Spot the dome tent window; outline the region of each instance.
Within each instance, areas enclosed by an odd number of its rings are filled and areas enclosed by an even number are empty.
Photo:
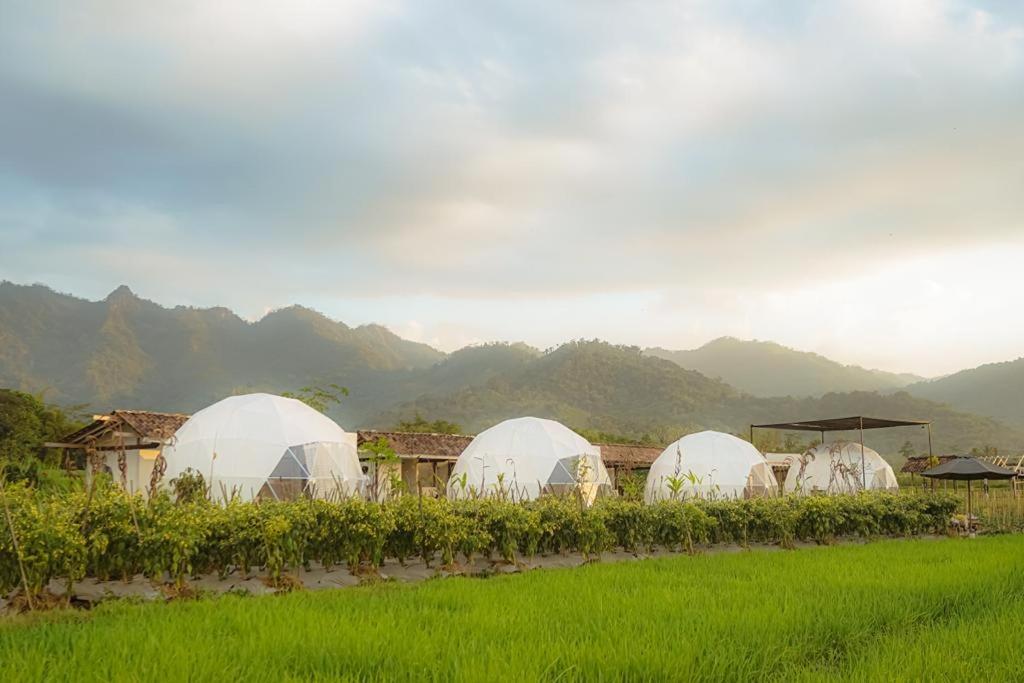
[[[204,475],[212,498],[237,496],[244,500],[257,499],[290,499],[303,495],[324,498],[345,497],[363,494],[366,480],[357,459],[355,434],[346,432],[329,418],[297,400],[268,394],[251,394],[227,398],[196,413],[175,434],[170,445],[163,451],[168,465],[164,481],[168,482],[190,469]]]
[[[564,495],[578,490],[588,504],[600,493],[611,491],[611,481],[600,456],[600,450],[581,436],[556,421],[530,417],[505,420],[477,435],[456,461],[448,485],[449,498],[501,497],[513,500],[533,500],[544,494]]]
[[[749,443],[735,436],[715,431],[705,431],[685,436],[667,447],[651,466],[645,488],[645,500],[649,503],[665,500],[693,498],[745,498],[777,494],[778,484],[770,466],[758,450]]]

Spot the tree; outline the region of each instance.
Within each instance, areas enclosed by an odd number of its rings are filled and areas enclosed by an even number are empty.
[[[442,434],[461,434],[463,430],[460,424],[439,419],[434,421],[427,421],[418,411],[413,419],[400,421],[393,429],[393,431],[404,432],[424,432]]]
[[[909,459],[915,456],[916,452],[914,447],[912,443],[907,439],[899,449],[899,454],[905,459]]]
[[[281,396],[298,400],[322,413],[326,413],[331,404],[340,404],[342,397],[350,395],[348,389],[335,383],[331,383],[324,386],[318,385],[304,387],[295,392],[282,392]]]
[[[43,442],[57,440],[80,427],[81,423],[58,406],[47,404],[38,396],[14,390],[0,389],[0,475],[10,480],[25,480],[36,482],[43,464],[41,457]]]
[[[784,439],[783,452],[788,453],[802,453],[806,450],[806,446],[801,438],[795,434],[791,433],[786,433]]]
[[[394,472],[392,467],[388,471],[388,479],[385,483],[381,481],[381,474],[379,470],[383,465],[397,463],[401,460],[385,437],[380,437],[374,441],[366,443],[361,448],[366,455],[365,460],[370,466],[370,478],[369,489],[370,499],[379,502],[384,496],[400,494],[403,488],[403,482],[399,473]],[[385,485],[382,491],[382,484]]]
[[[995,458],[998,454],[998,448],[990,444],[986,444],[980,448],[974,446],[971,450],[971,455],[975,457],[990,458]]]

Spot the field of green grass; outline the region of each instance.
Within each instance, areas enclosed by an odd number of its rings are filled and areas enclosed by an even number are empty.
[[[391,680],[836,680],[1020,680],[1024,673],[1020,647],[1024,624],[1024,535],[969,539],[898,540],[787,551],[759,551],[683,556],[478,579],[451,578],[414,585],[383,584],[333,591],[262,597],[229,597],[171,604],[105,604],[91,612],[64,612],[0,621],[0,680],[168,681]]]

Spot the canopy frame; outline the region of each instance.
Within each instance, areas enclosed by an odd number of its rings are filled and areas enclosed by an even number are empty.
[[[927,429],[929,458],[933,457],[932,449],[931,420],[902,420],[861,416],[831,418],[767,424],[750,424],[750,442],[754,442],[754,429],[771,429],[785,431],[807,431],[820,432],[823,444],[826,432],[843,431],[859,431],[860,437],[862,475],[862,486],[867,489],[866,474],[866,462],[864,440],[864,430],[912,426],[921,426]]]

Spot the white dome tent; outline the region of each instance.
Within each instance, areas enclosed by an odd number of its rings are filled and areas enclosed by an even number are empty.
[[[355,434],[345,432],[334,421],[298,400],[267,394],[258,393],[226,398],[194,414],[175,434],[169,446],[164,449],[167,467],[163,482],[168,483],[190,468],[204,476],[212,498],[235,495],[246,501],[256,498],[287,499],[303,494],[322,498],[363,494],[366,479],[358,460]]]
[[[694,498],[735,498],[777,494],[778,484],[770,466],[758,450],[748,442],[731,435],[714,431],[704,431],[685,436],[667,447],[655,461],[650,469],[645,486],[645,501],[651,503],[663,500]]]
[[[546,493],[558,494],[578,489],[588,503],[592,502],[600,491],[611,491],[610,478],[600,456],[600,449],[557,421],[530,417],[505,420],[477,435],[456,461],[448,484],[448,496],[453,499],[480,496],[499,496],[517,500],[533,500]]]
[[[807,451],[791,465],[784,486],[786,492],[806,493],[821,492],[832,494],[857,492],[866,488],[870,490],[898,490],[898,483],[892,467],[873,449],[863,446],[863,471],[862,466],[862,444],[845,441],[838,441],[820,445]]]

